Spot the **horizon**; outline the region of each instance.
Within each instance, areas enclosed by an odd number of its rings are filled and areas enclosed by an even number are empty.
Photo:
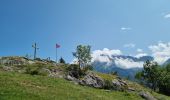
[[[18,0],[18,2],[11,0],[7,0],[3,1],[0,1],[0,23],[1,21],[0,28],[1,37],[0,41],[1,49],[0,56],[24,56],[27,54],[33,56],[33,51],[32,44],[36,42],[39,48],[37,56],[41,58],[46,58],[50,57],[55,61],[55,46],[57,42],[61,46],[58,50],[58,58],[63,57],[68,63],[72,62],[74,58],[71,53],[75,51],[77,45],[81,44],[86,45],[92,46],[92,53],[96,53],[96,51],[100,51],[100,53],[105,53],[113,55],[115,54],[128,55],[135,57],[145,56],[146,55],[153,56],[156,61],[161,64],[170,58],[170,43],[169,39],[170,35],[170,28],[168,27],[170,24],[170,9],[169,5],[170,1],[166,0],[163,2],[160,0],[155,1],[153,0],[149,0],[137,1],[133,0],[127,1],[119,0],[121,1],[110,0],[106,1],[98,0],[90,0],[86,1],[72,0],[73,1],[65,0],[59,1],[53,0],[49,1],[45,0],[28,0],[30,1],[22,0]]]

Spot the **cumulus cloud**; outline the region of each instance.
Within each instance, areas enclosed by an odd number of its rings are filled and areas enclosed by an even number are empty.
[[[113,64],[114,64],[118,67],[123,69],[136,68],[142,68],[143,66],[143,62],[136,62],[131,59],[118,57],[112,57],[118,55],[122,55],[122,52],[119,50],[110,50],[106,48],[102,50],[96,50],[92,52],[92,62],[98,61],[96,62],[106,63],[107,68],[108,67],[112,65]]]
[[[133,29],[129,27],[128,27],[121,27],[122,32],[123,31],[128,31]]]
[[[124,47],[127,48],[134,48],[136,45],[132,43],[128,43],[130,44],[125,44]]]
[[[147,53],[140,53],[138,54],[134,57],[139,58],[144,56],[148,56],[148,54]]]
[[[170,14],[167,14],[163,17],[167,19],[168,18],[170,18]]]
[[[170,58],[170,42],[168,43],[158,42],[158,44],[157,45],[153,45],[149,46],[149,48],[152,52],[152,54],[154,58],[154,60],[160,64],[162,64]]]
[[[115,63],[117,66],[123,69],[136,68],[142,68],[143,66],[143,62],[136,62],[130,59],[116,58]]]
[[[102,49],[104,50],[96,50],[92,52],[92,62],[97,61],[102,62],[106,62],[108,65],[112,63],[111,59],[113,55],[122,55],[122,52],[119,50],[110,50],[107,48]]]

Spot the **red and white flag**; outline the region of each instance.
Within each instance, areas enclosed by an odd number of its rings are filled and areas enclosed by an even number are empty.
[[[60,48],[61,46],[58,44],[56,44],[56,48]]]

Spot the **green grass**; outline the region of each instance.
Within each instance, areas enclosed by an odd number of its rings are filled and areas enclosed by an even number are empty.
[[[96,74],[102,78],[106,80],[110,80],[110,81],[116,78],[118,76],[114,75],[102,73],[96,72],[94,73]]]
[[[71,82],[58,78],[52,78],[44,76],[34,76],[27,74],[21,74],[13,72],[8,72],[0,71],[0,100],[143,100],[137,93],[133,92],[130,93],[126,92],[111,91],[109,92],[102,89],[97,89],[84,86],[77,85]],[[169,97],[153,92],[152,94],[157,98],[160,100],[170,100],[170,97]],[[140,85],[136,83],[131,82],[131,86],[132,85],[139,89],[140,88],[142,89],[150,92],[149,89],[145,88]],[[115,78],[111,75],[103,74],[97,73],[100,77],[105,77],[103,78],[108,79]]]
[[[111,91],[113,92],[108,92],[104,90],[100,89],[96,89],[84,86],[76,85],[74,83],[67,81],[66,80],[57,78],[58,79],[41,76],[34,76],[23,74],[8,72],[6,72],[0,71],[0,100],[142,100],[142,98],[138,96],[138,95],[134,93],[121,92]]]

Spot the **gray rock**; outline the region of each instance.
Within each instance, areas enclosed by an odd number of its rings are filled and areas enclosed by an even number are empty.
[[[139,94],[140,96],[146,100],[158,100],[155,98],[148,92],[141,91]]]
[[[104,86],[104,80],[95,74],[91,72],[89,72],[80,82],[81,85],[85,85],[97,88],[103,88]]]
[[[80,82],[77,78],[70,76],[72,75],[68,75],[64,78],[67,80],[74,82],[76,84],[80,83]]]
[[[112,89],[120,91],[125,90],[126,90],[128,86],[126,82],[127,81],[125,81],[121,79],[116,79],[112,80],[112,82],[114,88]]]
[[[50,77],[63,78],[64,76],[65,75],[61,74],[61,71],[56,69],[50,69],[52,70],[45,68],[41,69],[49,74],[47,75]]]
[[[8,66],[3,66],[3,70],[8,71],[13,71],[13,68]]]
[[[128,87],[128,91],[131,92],[135,91],[135,89],[130,87]]]

